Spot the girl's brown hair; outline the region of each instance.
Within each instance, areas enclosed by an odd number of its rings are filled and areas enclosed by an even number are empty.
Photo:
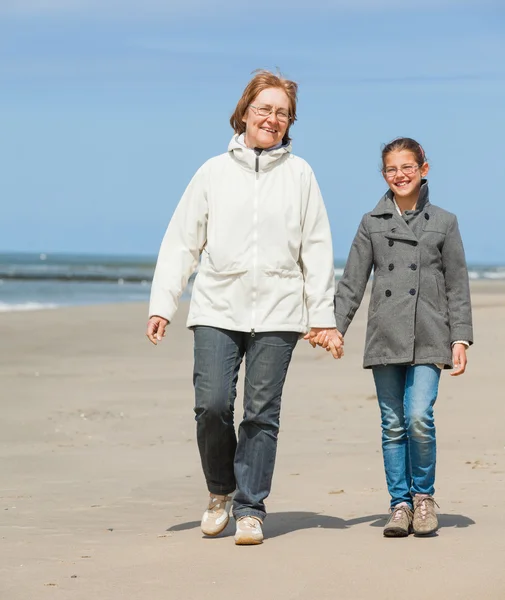
[[[394,151],[404,151],[404,150],[412,152],[419,167],[428,161],[427,160],[425,153],[422,147],[418,142],[411,138],[405,137],[399,137],[384,145],[382,149],[382,171],[385,166],[385,160],[388,154]]]
[[[243,118],[250,104],[252,103],[259,93],[268,88],[277,88],[281,89],[287,94],[290,106],[289,108],[290,116],[289,123],[282,141],[284,145],[291,140],[289,133],[290,127],[296,119],[296,112],[298,84],[293,81],[286,79],[280,75],[276,75],[269,71],[265,70],[257,70],[255,75],[249,82],[244,90],[230,119],[230,123],[235,133],[240,135],[245,132],[246,127]]]

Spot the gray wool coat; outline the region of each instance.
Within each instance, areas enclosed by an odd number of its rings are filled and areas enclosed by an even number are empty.
[[[397,364],[443,364],[447,369],[452,367],[452,343],[461,340],[473,343],[471,305],[468,276],[463,246],[456,216],[430,203],[427,180],[423,180],[416,209],[400,216],[394,205],[392,191],[388,191],[372,211],[364,215],[352,245],[342,278],[338,284],[335,300],[336,327],[345,334],[361,302],[372,268],[374,273],[369,308],[363,367],[368,368],[378,365]]]

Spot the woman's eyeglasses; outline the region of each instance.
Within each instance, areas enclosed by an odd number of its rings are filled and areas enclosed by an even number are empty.
[[[249,105],[258,116],[267,117],[274,113],[280,122],[288,122],[291,120],[291,116],[288,111],[284,109],[280,109],[276,110],[270,106],[255,106],[251,104]]]

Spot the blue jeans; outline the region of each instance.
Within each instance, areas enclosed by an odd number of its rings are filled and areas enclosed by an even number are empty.
[[[279,426],[282,391],[291,357],[299,336],[297,332],[273,332],[252,334],[198,325],[194,330],[194,366],[195,410],[197,426],[197,439],[203,470],[210,493],[224,495],[237,490],[234,500],[233,513],[235,517],[254,516],[264,519],[266,515],[264,501],[270,492],[275,460]],[[234,406],[239,368],[245,354],[244,415],[238,430],[238,441],[234,427]]]
[[[381,414],[382,436],[382,447],[387,486],[391,497],[391,508],[403,501],[412,506],[412,497],[416,494],[434,494],[436,458],[436,443],[434,417],[434,405],[437,397],[440,374],[440,369],[434,365],[387,365],[373,367],[373,372]]]

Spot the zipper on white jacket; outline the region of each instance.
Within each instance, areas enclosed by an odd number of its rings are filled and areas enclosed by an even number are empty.
[[[256,155],[255,160],[254,188],[253,211],[253,266],[252,289],[252,302],[251,325],[251,337],[255,337],[256,304],[257,294],[257,270],[258,238],[257,223],[258,225],[258,191],[259,165],[259,155]]]

